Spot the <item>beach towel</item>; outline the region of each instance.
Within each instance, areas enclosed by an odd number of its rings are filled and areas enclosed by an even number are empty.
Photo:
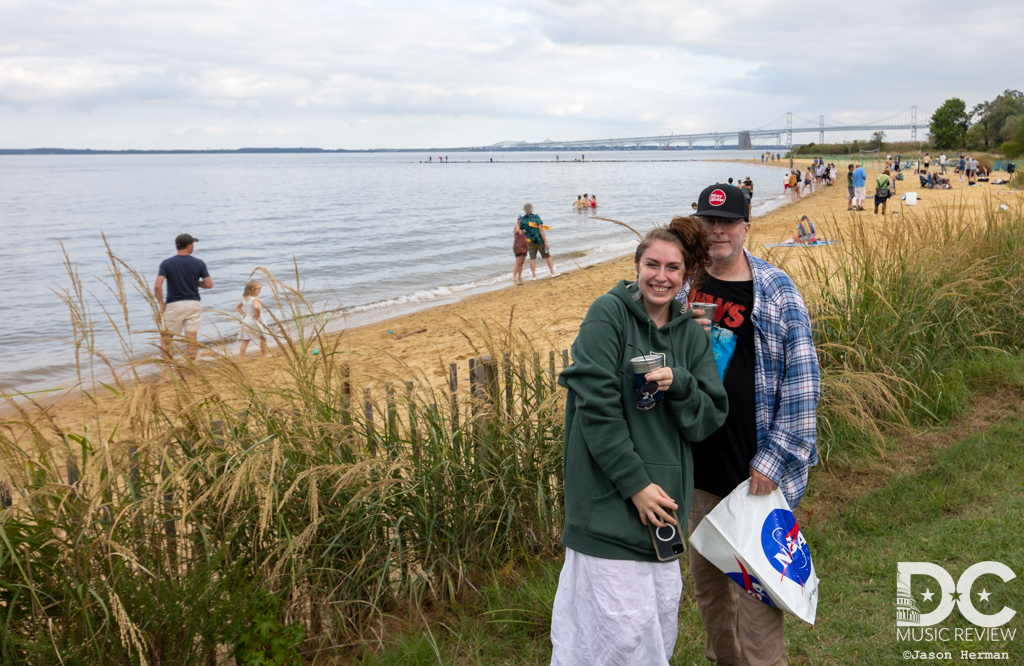
[[[812,242],[805,243],[789,239],[779,243],[766,244],[762,245],[767,248],[778,247],[812,247],[825,246],[833,244],[837,241],[831,240],[817,239]]]

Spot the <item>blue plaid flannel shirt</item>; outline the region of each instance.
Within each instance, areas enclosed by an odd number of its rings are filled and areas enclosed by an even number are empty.
[[[796,509],[806,489],[809,467],[817,464],[816,435],[816,409],[819,397],[820,373],[807,311],[801,296],[791,278],[780,269],[744,250],[753,275],[754,303],[751,320],[755,330],[755,399],[757,452],[749,465],[779,484],[791,508]],[[689,288],[687,284],[677,297],[687,303]]]

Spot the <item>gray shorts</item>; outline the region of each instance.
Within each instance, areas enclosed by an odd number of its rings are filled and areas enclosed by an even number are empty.
[[[543,243],[539,244],[528,240],[528,252],[531,260],[536,259],[537,252],[540,252],[542,258],[546,259],[550,257],[549,252],[545,249],[545,245]]]

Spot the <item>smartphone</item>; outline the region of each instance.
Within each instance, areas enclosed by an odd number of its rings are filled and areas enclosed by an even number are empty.
[[[648,526],[658,561],[670,561],[678,558],[686,552],[686,545],[679,530],[679,526],[667,523],[661,528],[648,521]],[[674,509],[672,515],[678,523],[678,517]]]

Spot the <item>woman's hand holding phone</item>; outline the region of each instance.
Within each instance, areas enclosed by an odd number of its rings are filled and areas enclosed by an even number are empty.
[[[677,503],[663,491],[661,487],[653,483],[631,496],[632,501],[638,510],[642,523],[647,527],[648,521],[658,527],[662,527],[666,524],[677,525],[676,519],[671,515],[670,511],[679,509]]]

